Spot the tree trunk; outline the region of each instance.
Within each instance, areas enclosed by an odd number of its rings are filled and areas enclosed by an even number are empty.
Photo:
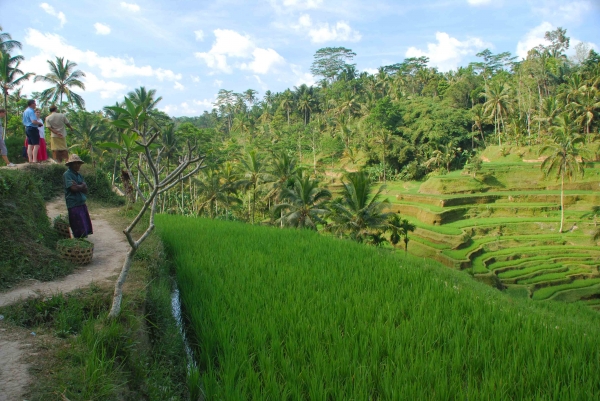
[[[108,316],[110,318],[116,318],[120,312],[122,299],[123,294],[122,293],[123,285],[126,280],[129,271],[135,254],[137,252],[137,248],[131,248],[128,253],[120,274],[115,285],[115,290],[113,296],[112,306]]]
[[[564,215],[564,169],[561,175],[561,220],[560,224],[559,233],[563,233]]]

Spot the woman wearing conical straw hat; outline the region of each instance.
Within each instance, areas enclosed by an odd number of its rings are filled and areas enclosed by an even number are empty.
[[[86,195],[88,191],[87,185],[79,172],[82,164],[85,164],[77,154],[71,154],[65,165],[69,167],[63,176],[64,181],[65,197],[68,210],[69,221],[71,229],[75,238],[84,238],[93,233],[92,224],[86,204]]]

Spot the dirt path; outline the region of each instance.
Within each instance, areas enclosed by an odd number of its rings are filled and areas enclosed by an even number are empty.
[[[91,213],[94,234],[89,237],[90,241],[94,243],[94,256],[92,262],[76,270],[73,274],[52,282],[43,282],[35,281],[31,284],[11,290],[7,292],[0,293],[0,307],[16,302],[20,299],[38,295],[48,295],[59,292],[66,293],[90,284],[103,282],[116,275],[123,264],[128,249],[128,245],[123,234],[118,232],[110,226],[108,222],[98,215]],[[59,214],[66,215],[67,211],[63,198],[47,203],[47,213],[51,220]]]
[[[27,297],[48,295],[59,292],[66,293],[93,283],[109,282],[114,280],[123,264],[128,249],[128,245],[123,235],[110,226],[108,222],[92,212],[91,215],[94,232],[89,238],[95,245],[93,261],[89,264],[77,269],[73,274],[52,282],[35,282],[0,294],[0,306],[5,306]],[[24,391],[30,379],[26,359],[30,354],[26,349],[31,346],[32,339],[20,329],[9,333],[4,322],[0,322],[0,401],[18,401],[23,400]],[[51,219],[60,214],[67,215],[64,199],[60,198],[47,204],[47,214]]]

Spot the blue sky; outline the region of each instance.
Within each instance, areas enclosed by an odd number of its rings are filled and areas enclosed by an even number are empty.
[[[315,51],[325,46],[344,46],[357,52],[355,61],[359,70],[374,71],[380,66],[400,62],[406,57],[426,55],[431,59],[430,64],[445,72],[475,60],[477,52],[489,47],[494,53],[506,51],[523,58],[529,49],[543,42],[544,32],[560,26],[567,29],[572,46],[582,41],[598,51],[600,46],[600,0],[559,1],[555,0],[369,0],[257,0],[253,1],[229,0],[198,1],[184,0],[104,0],[49,0],[29,3],[0,0],[0,26],[23,44],[23,71],[44,74],[48,71],[46,61],[60,55],[78,63],[78,68],[86,73],[84,99],[89,110],[96,110],[122,99],[127,92],[139,86],[156,89],[163,100],[158,107],[173,116],[196,115],[210,109],[220,88],[241,92],[250,88],[258,90],[261,96],[267,89],[275,91],[315,81],[309,71]],[[42,91],[48,84],[28,82],[24,85],[23,92]]]

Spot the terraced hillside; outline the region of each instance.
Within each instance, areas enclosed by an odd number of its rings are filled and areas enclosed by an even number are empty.
[[[565,183],[565,221],[563,233],[558,233],[560,218],[560,186],[555,180],[543,178],[538,160],[523,161],[514,156],[497,156],[490,162],[486,162],[474,177],[468,172],[456,172],[431,178],[423,183],[408,183],[388,186],[388,195],[394,209],[418,227],[411,237],[409,252],[420,256],[432,258],[450,267],[469,270],[478,279],[489,283],[518,296],[528,296],[537,300],[551,299],[572,302],[584,302],[600,310],[600,246],[592,241],[591,234],[596,225],[596,219],[590,212],[593,205],[600,205],[600,162],[586,166],[585,176],[572,183]],[[485,155],[495,155],[493,147],[482,156],[484,160],[491,160]]]

